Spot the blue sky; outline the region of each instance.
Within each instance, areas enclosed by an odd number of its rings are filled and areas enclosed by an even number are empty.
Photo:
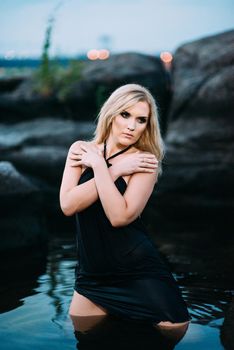
[[[164,50],[174,51],[180,45],[186,42],[234,28],[234,1],[230,0],[147,0],[64,0],[56,15],[56,20],[52,38],[51,54],[72,55],[84,53],[93,48],[99,49],[108,46],[112,52],[118,52],[135,51],[145,53],[154,54]],[[48,17],[59,2],[58,0],[7,0],[0,2],[0,56],[12,50],[18,56],[40,56]]]

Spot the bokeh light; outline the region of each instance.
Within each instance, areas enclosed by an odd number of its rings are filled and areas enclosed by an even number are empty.
[[[99,59],[104,60],[109,58],[110,54],[109,50],[105,49],[98,50],[96,49],[92,49],[87,52],[87,55],[88,59],[92,60],[96,60]]]
[[[101,49],[100,51],[99,49],[99,59],[104,60],[109,58],[110,54],[109,50],[105,49]]]
[[[171,63],[173,59],[173,57],[171,53],[167,51],[162,51],[164,52],[161,52],[160,56],[161,60],[165,63]]]
[[[91,49],[93,50],[89,50],[87,54],[87,56],[90,60],[94,60],[98,59],[99,55],[99,51],[95,49]]]

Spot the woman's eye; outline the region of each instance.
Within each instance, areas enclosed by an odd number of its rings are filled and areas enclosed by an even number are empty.
[[[146,119],[144,118],[139,118],[139,122],[141,123],[145,123],[146,121]]]
[[[127,112],[121,112],[120,115],[125,118],[129,116],[129,113]]]

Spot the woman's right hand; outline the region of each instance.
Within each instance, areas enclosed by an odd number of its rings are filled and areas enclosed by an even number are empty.
[[[119,158],[112,166],[118,174],[120,176],[129,175],[138,172],[151,173],[155,172],[158,166],[158,161],[155,155],[149,152],[146,152],[138,151],[134,153],[125,154],[124,158]]]

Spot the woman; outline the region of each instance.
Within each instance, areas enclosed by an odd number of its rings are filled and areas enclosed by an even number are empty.
[[[159,176],[162,172],[161,165],[164,149],[159,127],[156,104],[150,92],[145,88],[137,84],[127,84],[115,90],[103,105],[99,114],[94,138],[90,142],[78,141],[72,144],[67,157],[60,192],[60,202],[63,213],[68,216],[75,214],[77,221],[78,259],[76,270],[76,279],[74,293],[69,312],[71,316],[105,315],[110,314],[130,319],[148,322],[163,332],[167,331],[182,337],[186,331],[191,318],[176,282],[171,273],[160,258],[158,251],[149,236],[140,216],[153,190]]]

